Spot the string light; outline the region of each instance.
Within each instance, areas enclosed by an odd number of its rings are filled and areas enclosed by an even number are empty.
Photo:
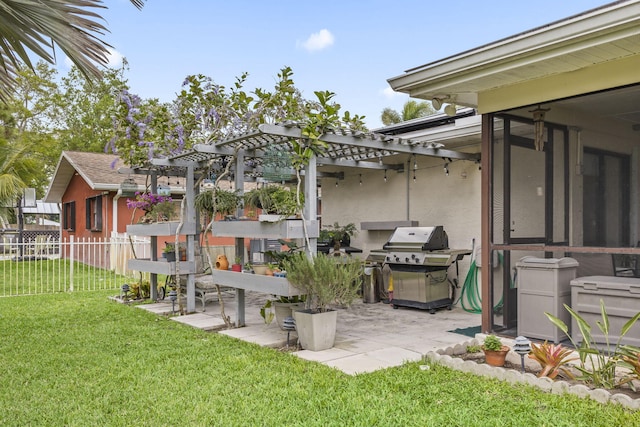
[[[335,187],[337,188],[338,186],[338,179],[336,179]]]
[[[362,180],[362,174],[359,174],[359,184],[361,187],[363,183]]]
[[[384,173],[384,181],[386,184],[387,180],[387,171],[385,168]]]
[[[413,172],[413,180],[415,184],[416,181],[416,169],[414,169]]]
[[[449,172],[448,167],[449,163],[445,163],[444,166],[444,171],[446,176],[449,176]]]

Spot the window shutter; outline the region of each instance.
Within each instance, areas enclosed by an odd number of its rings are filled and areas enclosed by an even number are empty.
[[[91,229],[92,206],[92,200],[93,199],[89,198],[85,200],[85,228],[89,230]]]
[[[69,224],[69,229],[73,231],[75,231],[76,225],[75,226],[76,222],[75,202],[71,202],[70,205],[71,212],[70,210],[70,215],[71,221],[70,219],[71,224]]]
[[[95,229],[99,231],[103,230],[102,229],[102,200],[103,198],[101,196],[96,199],[96,210],[95,214],[96,216],[96,220]]]

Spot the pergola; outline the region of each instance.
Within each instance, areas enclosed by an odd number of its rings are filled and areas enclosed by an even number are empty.
[[[292,141],[307,145],[309,141],[303,134],[300,125],[291,121],[280,124],[261,124],[255,130],[207,144],[199,144],[187,151],[164,159],[153,159],[149,168],[142,168],[127,172],[151,175],[151,192],[156,191],[156,180],[158,176],[180,176],[186,178],[186,209],[181,220],[185,223],[197,224],[197,216],[194,200],[199,188],[198,183],[209,176],[212,170],[222,170],[230,161],[236,188],[242,189],[245,181],[253,181],[264,175],[265,158],[270,150],[285,152],[292,150]],[[330,128],[319,139],[327,145],[321,155],[312,157],[301,173],[304,177],[304,218],[317,226],[317,178],[323,176],[340,177],[338,172],[318,172],[319,168],[327,167],[331,169],[347,167],[385,170],[403,170],[404,162],[393,163],[398,156],[426,156],[480,162],[480,154],[463,152],[446,149],[443,145],[381,134]],[[188,269],[187,290],[187,312],[195,312],[195,277],[193,269]],[[187,234],[187,262],[195,261],[195,237],[198,233],[197,226],[194,234]],[[237,287],[238,316],[244,318],[244,289]],[[242,258],[243,238],[236,238],[236,254]],[[317,251],[317,238],[309,238],[310,251]],[[154,298],[156,279],[152,273],[152,298]],[[156,254],[156,242],[152,239],[151,253]],[[180,274],[179,264],[174,274]]]

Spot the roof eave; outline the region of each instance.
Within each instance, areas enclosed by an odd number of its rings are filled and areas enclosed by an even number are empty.
[[[477,107],[478,93],[496,87],[492,86],[480,87],[478,79],[498,74],[505,75],[511,70],[582,50],[587,47],[640,34],[640,0],[626,2],[618,2],[596,9],[486,45],[431,63],[408,70],[403,74],[387,80],[393,90],[406,93],[415,98],[427,99],[451,97],[456,104]],[[531,67],[532,79],[535,72],[535,67]],[[520,83],[513,81],[507,84]]]

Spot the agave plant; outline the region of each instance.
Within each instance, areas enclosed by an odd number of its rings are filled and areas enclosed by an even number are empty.
[[[569,358],[573,353],[573,351],[559,344],[558,345],[545,341],[544,343],[539,345],[535,343],[531,343],[531,352],[528,357],[536,360],[542,366],[542,370],[538,375],[538,377],[547,377],[553,379],[561,372],[567,377],[573,379],[574,375],[566,368],[561,366],[578,359],[578,357]]]

